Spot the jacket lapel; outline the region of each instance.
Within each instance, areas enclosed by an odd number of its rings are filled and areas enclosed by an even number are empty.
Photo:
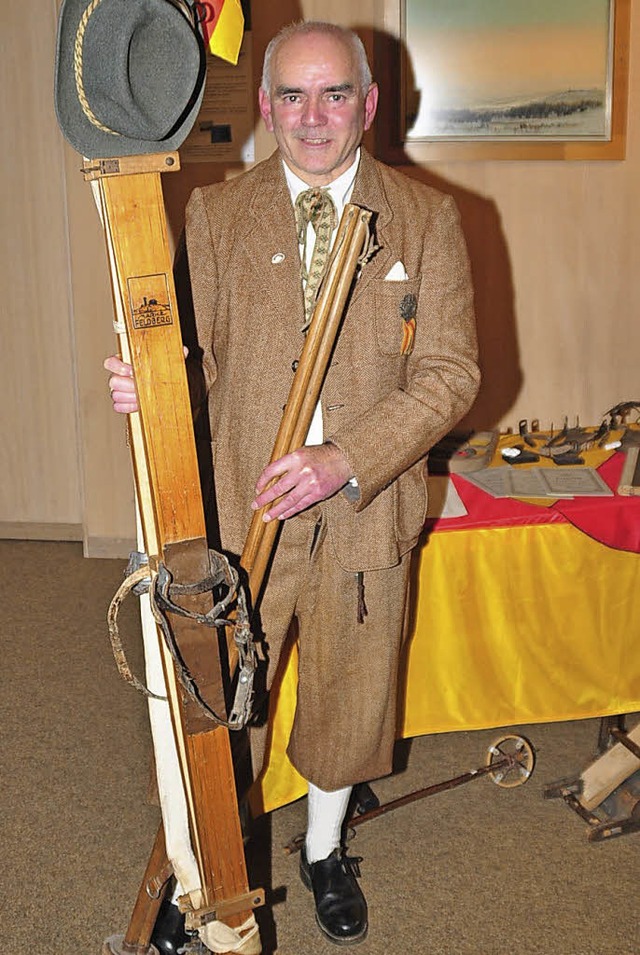
[[[362,146],[360,163],[352,195],[351,202],[367,209],[373,213],[371,226],[376,250],[374,254],[361,270],[351,300],[356,300],[372,281],[384,278],[393,264],[393,252],[388,241],[390,227],[394,216],[385,194],[375,161]]]
[[[299,251],[295,230],[295,217],[289,193],[278,153],[274,153],[263,165],[257,179],[253,197],[246,212],[247,230],[245,237],[245,250],[254,271],[255,285],[262,290],[266,298],[264,307],[275,307],[282,316],[290,318],[291,326],[300,330],[304,321],[304,309],[301,284]]]

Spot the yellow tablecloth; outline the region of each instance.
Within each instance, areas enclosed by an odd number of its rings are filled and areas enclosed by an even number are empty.
[[[640,589],[640,555],[615,550],[592,540],[570,524],[548,524],[447,531],[432,534],[417,556],[413,623],[404,663],[399,736],[410,737],[431,733],[593,717],[640,710],[640,611],[636,597]],[[285,750],[295,708],[295,660],[291,658],[276,697],[271,748],[266,770],[254,789],[254,810],[270,811],[303,795],[307,786],[288,761]]]

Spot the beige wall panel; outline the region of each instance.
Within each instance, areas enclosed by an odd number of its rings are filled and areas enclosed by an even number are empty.
[[[618,401],[637,397],[640,324],[636,317],[640,306],[639,233],[638,143],[631,138],[625,163],[491,163],[438,166],[439,185],[457,196],[463,216],[474,270],[485,380],[478,404],[476,424],[513,424],[521,417],[538,417],[548,423],[579,415],[582,422],[598,422],[606,410]],[[472,214],[475,207],[488,222],[488,244]],[[494,335],[495,325],[502,330],[499,336]]]
[[[53,43],[55,12],[52,2],[40,6],[37,25],[28,23],[23,5],[2,2],[2,54],[0,58],[0,112],[4,143],[0,188],[2,199],[2,226],[0,234],[0,278],[3,296],[0,371],[2,430],[0,437],[0,527],[28,522],[45,526],[44,536],[55,536],[55,525],[80,526],[81,508],[71,335],[68,301],[69,272],[66,251],[66,216],[62,169],[62,150],[52,107]]]

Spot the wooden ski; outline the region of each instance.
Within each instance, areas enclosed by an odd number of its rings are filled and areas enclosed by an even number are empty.
[[[177,584],[201,581],[211,573],[191,412],[165,216],[160,173],[179,169],[178,153],[84,161],[85,178],[98,183],[116,310],[124,322],[117,328],[123,359],[132,363],[140,412],[129,416],[132,457],[145,546],[152,575],[162,562]],[[197,929],[218,921],[236,929],[252,922],[252,910],[264,902],[263,890],[249,891],[228,730],[213,723],[180,686],[173,662],[161,638],[164,671],[188,809],[192,843],[202,886],[201,896],[187,902],[187,927]],[[199,694],[216,714],[226,715],[217,633],[188,618],[170,614],[171,627],[182,656],[197,680]],[[158,900],[150,899],[147,912],[139,897],[129,931],[121,944],[109,941],[108,954],[152,955],[149,941]],[[181,598],[181,606],[205,614],[212,606],[211,593]],[[250,945],[240,951],[258,952],[262,950],[254,927]]]

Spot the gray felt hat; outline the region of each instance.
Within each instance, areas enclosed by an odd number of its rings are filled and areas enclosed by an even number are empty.
[[[187,136],[196,118],[204,94],[205,64],[204,44],[196,22],[193,0],[63,0],[58,21],[55,78],[55,106],[60,128],[73,147],[84,156],[91,159],[169,151],[177,149]]]

